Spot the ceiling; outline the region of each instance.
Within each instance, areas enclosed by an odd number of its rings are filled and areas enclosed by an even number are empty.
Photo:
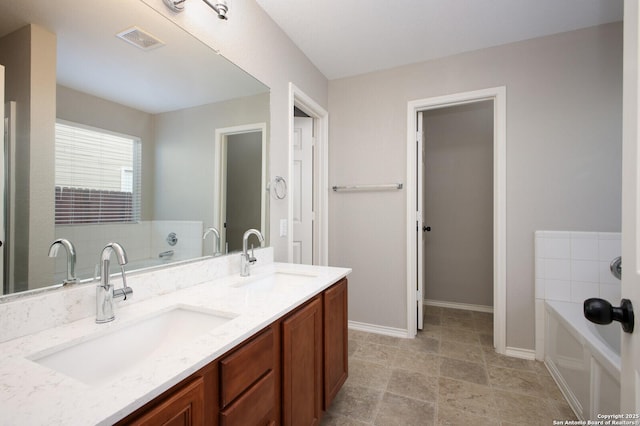
[[[64,86],[150,113],[165,112],[267,92],[268,88],[243,71],[188,33],[140,1],[124,0],[24,0],[14,1],[0,0],[0,38],[30,23],[35,23],[56,34],[57,46],[57,82]],[[116,37],[116,34],[134,26],[138,27],[164,42],[163,46],[147,51],[135,47]],[[211,13],[211,21],[216,22],[215,14]]]
[[[256,0],[259,4],[318,68],[330,80],[448,56],[470,51],[622,20],[623,0],[288,0]]]

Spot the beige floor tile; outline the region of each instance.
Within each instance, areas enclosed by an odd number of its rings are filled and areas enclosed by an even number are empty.
[[[436,402],[438,394],[438,378],[434,376],[428,376],[418,372],[399,369],[393,370],[386,389],[390,393],[424,401]]]
[[[372,422],[378,410],[378,406],[384,393],[383,391],[357,386],[353,386],[345,385],[338,394],[331,405],[330,413],[346,417],[363,422]]]
[[[435,325],[441,325],[441,318],[440,316],[426,315],[424,318],[424,324]]]
[[[404,348],[412,351],[437,354],[439,351],[440,340],[435,338],[424,335],[418,334],[417,338],[410,339],[406,339],[404,346]]]
[[[320,423],[321,426],[363,426],[372,425],[372,423],[359,421],[343,416],[327,412],[323,417]]]
[[[543,387],[547,398],[552,399],[558,401],[566,402],[566,401],[554,379],[549,375],[548,376],[538,375],[538,379]]]
[[[551,425],[553,420],[556,420],[556,412],[548,405],[544,399],[522,394],[499,391],[495,391],[495,395],[496,403],[501,420],[505,422],[510,422],[523,425]]]
[[[440,355],[452,358],[464,360],[471,362],[484,363],[484,358],[482,349],[480,345],[463,343],[452,341],[441,341],[440,346]]]
[[[450,358],[442,357],[440,365],[440,376],[466,381],[482,385],[488,385],[488,377],[486,369],[483,364],[468,362]]]
[[[493,366],[510,368],[523,370],[534,371],[534,365],[531,361],[519,358],[512,357],[503,355],[496,353],[494,348],[489,348],[483,345],[484,354],[487,365],[493,365]]]
[[[359,346],[351,357],[355,359],[372,362],[385,366],[389,366],[394,358],[398,350],[397,348],[390,346],[371,343],[366,341],[360,342]]]
[[[348,356],[352,356],[357,350],[360,346],[360,345],[363,341],[364,340],[359,340],[349,339],[348,342]]]
[[[455,410],[477,416],[494,418],[498,418],[497,408],[495,403],[494,392],[489,386],[475,384],[458,380],[449,379],[441,377],[439,381],[438,409],[446,407],[450,410]]]
[[[546,398],[546,393],[544,388],[538,379],[538,375],[531,371],[526,371],[500,367],[490,365],[487,368],[490,384],[493,388],[511,392],[521,393],[542,398]]]
[[[370,333],[358,330],[349,329],[348,332],[348,338],[351,340],[366,340]]]
[[[385,393],[378,410],[374,423],[377,426],[427,426],[435,424],[435,406],[432,402],[427,402],[388,393]]]
[[[444,318],[472,318],[473,316],[473,311],[466,310],[460,309],[444,308],[443,307],[441,316]]]
[[[478,333],[478,337],[481,344],[481,346],[489,348],[494,349],[493,342],[494,341],[493,334],[488,334]]]
[[[499,420],[495,418],[488,418],[474,415],[470,413],[454,409],[450,407],[439,404],[437,411],[437,426],[459,426],[463,425],[484,426],[496,426],[499,422]]]
[[[445,327],[467,329],[465,330],[475,331],[475,320],[471,317],[446,317],[442,316],[441,325]]]
[[[425,323],[423,326],[423,330],[419,330],[417,338],[429,338],[440,339],[441,333],[441,326],[437,325],[427,324]]]
[[[423,308],[423,312],[425,316],[442,316],[442,313],[444,308],[436,306],[424,306]]]
[[[390,368],[374,363],[357,359],[351,359],[349,362],[349,366],[348,385],[353,386],[359,386],[381,390],[385,390],[391,376],[392,371]]]
[[[457,328],[453,328],[446,326],[446,321],[442,327],[441,325],[441,340],[455,341],[463,343],[472,344],[478,344],[480,343],[478,335],[475,331]]]
[[[433,376],[439,375],[439,370],[440,360],[439,356],[434,354],[410,351],[399,351],[390,366],[395,369],[402,369],[417,372],[428,375]]]
[[[407,339],[406,338],[402,338],[371,333],[366,337],[366,342],[396,347],[402,347]]]

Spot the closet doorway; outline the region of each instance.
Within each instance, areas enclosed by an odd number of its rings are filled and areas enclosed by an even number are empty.
[[[424,301],[427,316],[430,306],[436,306],[489,312],[493,312],[493,100],[477,102],[420,111],[423,137],[422,168],[422,207],[424,224],[422,228]]]
[[[423,325],[423,311],[425,299],[436,298],[455,298],[450,307],[477,308],[488,302],[472,303],[456,299],[469,290],[463,280],[463,286],[451,292],[446,288],[433,289],[435,293],[424,291],[425,269],[429,267],[428,263],[439,263],[433,271],[445,276],[462,269],[471,268],[455,258],[463,255],[455,249],[449,249],[448,259],[436,253],[425,260],[425,248],[431,238],[438,228],[441,243],[448,244],[455,239],[450,235],[442,235],[451,232],[451,223],[461,223],[470,220],[462,217],[475,207],[463,206],[471,198],[486,197],[486,191],[467,187],[468,194],[461,197],[462,205],[443,207],[443,213],[429,211],[430,218],[425,215],[424,189],[437,194],[436,200],[427,201],[430,205],[458,195],[449,193],[461,190],[448,186],[452,181],[465,181],[476,179],[469,176],[471,165],[456,162],[463,158],[455,155],[457,151],[463,150],[459,142],[450,142],[444,151],[451,151],[438,161],[450,164],[446,168],[441,164],[430,164],[432,170],[444,169],[461,173],[460,177],[449,177],[441,186],[442,178],[429,178],[429,184],[424,179],[424,168],[429,166],[424,156],[425,114],[428,121],[436,118],[451,121],[449,114],[453,113],[453,122],[456,115],[475,112],[476,104],[492,113],[491,192],[488,197],[491,204],[491,233],[465,230],[476,235],[475,239],[489,238],[491,245],[484,249],[490,251],[491,266],[483,266],[484,271],[489,270],[493,295],[494,331],[494,346],[497,352],[504,354],[506,349],[506,148],[506,87],[498,87],[408,102],[407,166],[407,335],[412,338]],[[474,191],[485,191],[484,195],[475,194]],[[439,223],[432,222],[435,216]],[[466,253],[466,257],[474,257]]]

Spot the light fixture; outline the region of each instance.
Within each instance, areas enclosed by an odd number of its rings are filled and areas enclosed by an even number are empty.
[[[227,4],[226,0],[203,0],[206,4],[210,6],[218,15],[218,18],[223,20],[227,20],[228,7]]]
[[[212,8],[217,14],[219,19],[227,20],[228,6],[226,0],[203,0],[206,4]],[[185,5],[186,0],[162,0],[168,8],[174,12],[177,13],[184,11]]]
[[[186,0],[163,0],[166,6],[174,12],[178,13],[183,11],[184,9]]]

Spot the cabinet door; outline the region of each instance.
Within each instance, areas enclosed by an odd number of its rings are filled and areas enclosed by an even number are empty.
[[[324,292],[324,409],[328,409],[332,401],[346,380],[348,375],[348,338],[347,323],[348,319],[347,314],[347,280],[345,278]]]
[[[319,424],[322,411],[322,300],[319,296],[297,311],[282,322],[282,341],[283,345],[282,362],[282,372],[283,422],[284,426],[307,426]]]
[[[130,423],[131,425],[142,426],[154,426],[158,425],[169,426],[199,426],[204,425],[204,411],[205,389],[203,377],[200,377],[195,380],[181,389],[176,391],[167,399],[162,403],[134,422]]]

